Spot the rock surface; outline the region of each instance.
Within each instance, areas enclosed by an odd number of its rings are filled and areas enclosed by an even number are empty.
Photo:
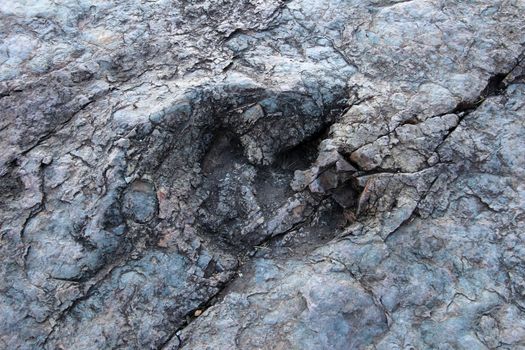
[[[0,349],[525,349],[525,1],[365,0],[115,1],[69,0],[0,1],[0,316]]]

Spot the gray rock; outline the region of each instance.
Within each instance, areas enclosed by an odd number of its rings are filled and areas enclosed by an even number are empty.
[[[122,210],[125,216],[126,216],[137,222],[144,223],[150,221],[154,216],[157,210],[157,199],[154,186],[152,184],[145,181],[135,180],[125,191],[122,200],[123,206]]]
[[[0,3],[0,313],[0,349],[516,349],[525,348],[525,271],[522,227],[525,223],[525,125],[525,5],[519,1],[272,0],[152,2],[32,0]]]

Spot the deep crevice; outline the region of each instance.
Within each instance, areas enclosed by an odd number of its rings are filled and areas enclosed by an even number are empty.
[[[183,322],[158,348],[163,349],[176,337],[181,341],[177,334],[197,318],[199,314],[215,304],[226,294],[239,271],[261,251],[261,247],[266,246],[271,250],[280,245],[288,252],[290,247],[299,251],[305,249],[310,250],[337,236],[337,228],[344,225],[345,207],[352,206],[357,202],[356,181],[348,181],[333,191],[324,195],[300,194],[309,197],[314,202],[306,215],[284,231],[269,235],[262,239],[248,239],[240,242],[234,237],[240,225],[245,224],[247,219],[241,205],[236,200],[246,195],[246,189],[251,188],[264,216],[269,218],[290,198],[297,194],[289,187],[295,171],[308,169],[316,159],[320,142],[326,138],[334,118],[330,117],[316,131],[294,146],[286,147],[275,154],[273,162],[268,165],[251,164],[247,158],[241,142],[235,133],[228,129],[220,129],[207,134],[207,146],[201,161],[201,166],[204,182],[203,186],[211,192],[204,201],[201,207],[204,211],[200,213],[197,225],[206,241],[213,240],[221,249],[238,256],[245,264],[241,264],[230,279],[221,284],[218,292],[187,314]],[[209,216],[217,214],[221,188],[233,187],[233,192],[224,192],[238,195],[230,195],[227,202],[242,216],[226,217],[219,215],[220,225],[212,226],[218,222]],[[301,230],[312,230],[306,237],[301,237],[291,244],[282,244],[284,238]],[[261,231],[260,226],[251,233]],[[239,184],[245,192],[238,191]]]
[[[289,170],[293,171],[298,170],[306,170],[315,161],[317,154],[319,145],[323,140],[327,138],[332,123],[328,123],[319,128],[319,130],[299,143],[295,146],[288,148],[286,148],[278,153],[275,158],[276,158],[272,166],[285,170]]]

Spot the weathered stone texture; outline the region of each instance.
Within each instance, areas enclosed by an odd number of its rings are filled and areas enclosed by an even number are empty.
[[[240,0],[68,1],[0,1],[0,349],[525,349],[525,2],[518,0],[471,1],[419,0]]]

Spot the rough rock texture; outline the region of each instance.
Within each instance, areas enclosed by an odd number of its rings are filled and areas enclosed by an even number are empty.
[[[525,15],[524,0],[465,1],[449,0],[237,0],[69,1],[28,0],[0,2],[0,349],[525,349]]]

